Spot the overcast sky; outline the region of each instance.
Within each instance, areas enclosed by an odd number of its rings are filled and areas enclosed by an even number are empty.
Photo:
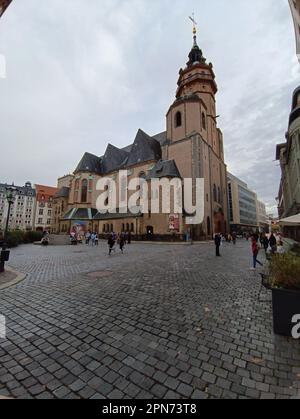
[[[283,142],[287,127],[293,89],[298,86],[300,71],[295,51],[294,29],[287,0],[151,0],[14,0],[0,21],[0,54],[5,55],[7,66],[7,79],[0,79],[0,182],[14,182],[21,185],[28,181],[55,186],[57,177],[72,172],[85,151],[102,156],[108,142],[120,147],[131,144],[139,127],[152,135],[165,130],[165,115],[174,98],[179,69],[185,65],[192,43],[191,25],[187,17],[194,11],[199,25],[198,42],[208,60],[214,64],[219,90],[217,100],[219,127],[223,130],[228,170],[246,181],[271,208],[278,191],[280,175],[278,164],[274,161],[276,143]]]

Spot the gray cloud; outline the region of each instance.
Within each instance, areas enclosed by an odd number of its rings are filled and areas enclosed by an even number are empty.
[[[287,1],[277,0],[275,8],[273,0],[255,0],[250,3],[239,0],[226,0],[202,1],[200,9],[198,0],[152,0],[72,0],[44,2],[38,0],[14,1],[0,22],[0,53],[6,55],[8,78],[0,81],[0,180],[24,183],[27,179],[35,182],[55,185],[57,177],[73,170],[85,151],[102,155],[108,141],[122,147],[132,141],[139,126],[152,135],[165,129],[165,114],[174,97],[179,68],[185,65],[191,45],[191,28],[187,16],[195,11],[199,25],[199,42],[208,60],[213,62],[219,87],[218,110],[221,115],[219,126],[223,129],[227,161],[231,171],[246,180],[272,208],[278,190],[279,170],[274,162],[275,145],[284,139],[292,92],[299,79],[298,64],[295,55],[294,31]]]

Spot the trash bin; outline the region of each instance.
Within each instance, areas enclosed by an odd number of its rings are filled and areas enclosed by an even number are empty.
[[[8,262],[9,260],[10,251],[8,250],[3,250],[2,249],[0,258],[1,262]]]

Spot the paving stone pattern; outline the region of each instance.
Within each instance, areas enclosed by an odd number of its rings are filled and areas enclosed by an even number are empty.
[[[267,398],[300,398],[300,342],[272,335],[271,295],[265,289],[261,295],[264,302],[259,302],[260,280],[258,273],[250,272],[251,255],[248,243],[243,241],[235,245],[223,245],[221,258],[215,259],[213,243],[188,246],[133,244],[127,247],[124,255],[117,253],[108,258],[105,242],[97,248],[63,246],[44,248],[28,245],[12,250],[11,266],[28,275],[26,280],[18,285],[0,292],[0,314],[5,315],[7,323],[7,340],[0,340],[0,395],[14,398],[119,399],[146,399]]]

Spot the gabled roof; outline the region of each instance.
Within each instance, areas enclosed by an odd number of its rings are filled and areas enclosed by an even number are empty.
[[[87,172],[99,174],[101,174],[101,159],[98,157],[94,155],[89,153],[85,153],[74,173]]]
[[[92,220],[97,213],[98,212],[97,209],[85,208],[73,208],[67,212],[63,218],[65,220],[74,220],[79,221],[88,220]]]
[[[159,142],[148,135],[143,131],[139,130],[137,134],[128,159],[127,164],[128,167],[144,162],[161,159],[162,154],[161,147]]]
[[[102,159],[101,164],[102,168],[102,172],[107,174],[108,173],[115,171],[121,168],[126,162],[128,158],[129,154],[128,152],[120,149],[110,144],[109,144],[106,151],[104,156]]]
[[[174,160],[170,160],[166,161],[160,160],[150,172],[148,173],[147,178],[148,180],[158,178],[181,178],[181,176],[176,164]]]
[[[153,136],[152,138],[158,141],[161,145],[161,146],[165,145],[165,144],[167,141],[167,132],[165,131],[163,132]]]

